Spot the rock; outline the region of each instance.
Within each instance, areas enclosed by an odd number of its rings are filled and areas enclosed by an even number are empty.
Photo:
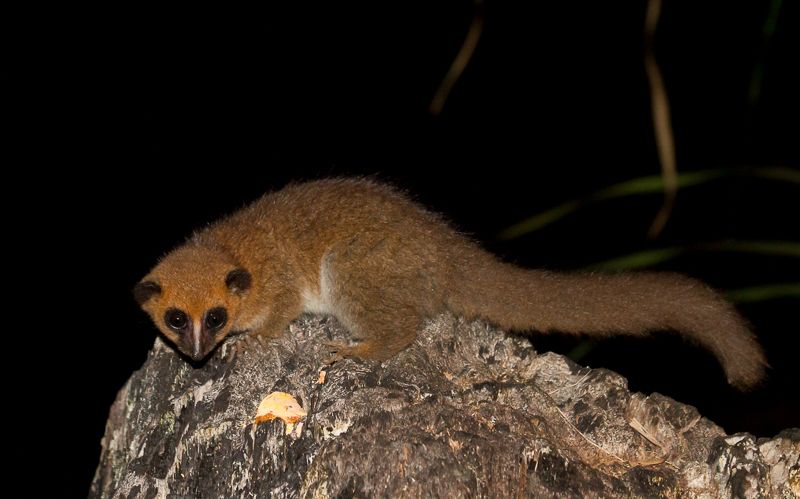
[[[629,392],[624,378],[608,370],[583,368],[556,354],[537,355],[526,339],[509,335],[484,324],[445,316],[430,321],[412,346],[385,363],[347,359],[327,368],[321,385],[319,371],[327,354],[323,342],[346,338],[346,333],[333,318],[305,316],[291,325],[289,334],[262,346],[254,341],[231,361],[223,360],[231,340],[201,367],[194,367],[158,339],[143,367],[124,385],[111,409],[90,497],[103,497],[451,497],[596,496],[609,497],[794,497],[800,494],[800,429],[787,430],[772,439],[756,439],[748,434],[728,435],[692,408],[655,393],[649,396]],[[280,418],[254,425],[256,410],[264,396],[276,391],[291,393],[309,414],[288,433]]]

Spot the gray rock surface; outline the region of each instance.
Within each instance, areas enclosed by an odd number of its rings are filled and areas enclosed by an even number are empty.
[[[412,347],[384,364],[359,360],[343,360],[326,369],[324,384],[318,375],[327,353],[322,342],[346,337],[346,333],[333,318],[307,316],[297,320],[283,338],[239,352],[233,361],[224,360],[229,341],[203,367],[193,367],[158,339],[145,363],[120,391],[110,413],[90,497],[532,497],[799,497],[800,489],[800,429],[787,430],[772,439],[757,439],[748,434],[727,435],[693,408],[657,394],[648,396],[628,391],[625,378],[607,370],[583,368],[556,354],[537,355],[527,340],[509,335],[481,323],[444,316],[430,322]],[[309,414],[289,435],[282,420],[252,424],[260,401],[274,390],[293,394]]]

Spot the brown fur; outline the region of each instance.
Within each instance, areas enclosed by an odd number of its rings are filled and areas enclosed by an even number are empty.
[[[289,322],[305,311],[334,314],[358,340],[345,354],[377,359],[392,357],[413,341],[424,319],[447,310],[472,318],[481,317],[508,329],[570,332],[597,335],[622,334],[643,335],[656,330],[676,330],[715,353],[733,386],[751,388],[763,378],[766,362],[761,347],[732,307],[701,282],[680,275],[661,273],[636,273],[613,275],[553,273],[519,268],[499,261],[431,213],[388,186],[364,179],[331,179],[291,185],[280,191],[266,195],[240,211],[195,234],[186,244],[167,255],[142,281],[148,285],[139,289],[138,299],[160,329],[186,353],[198,359],[206,355],[232,331],[245,331],[268,338],[282,334]],[[190,352],[189,342],[165,326],[163,316],[169,307],[186,311],[192,320],[200,320],[206,310],[221,306],[227,309],[230,320],[216,334],[203,336],[200,352]],[[226,277],[236,269],[245,269],[252,278],[252,287],[241,291],[226,285]]]

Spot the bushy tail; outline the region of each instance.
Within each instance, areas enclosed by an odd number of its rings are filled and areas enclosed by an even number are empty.
[[[725,372],[729,383],[742,390],[751,389],[764,378],[767,363],[762,349],[744,320],[728,302],[700,281],[676,274],[664,273],[585,274],[557,273],[523,269],[498,261],[488,254],[470,255],[474,271],[454,275],[456,292],[449,299],[449,306],[457,313],[472,317],[483,317],[506,329],[519,330],[553,331],[601,336],[624,334],[642,336],[654,331],[673,330],[708,349],[717,357]]]

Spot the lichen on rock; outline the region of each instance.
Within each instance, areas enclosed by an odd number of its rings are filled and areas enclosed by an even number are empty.
[[[749,434],[729,435],[694,409],[657,394],[648,396],[628,391],[625,378],[607,370],[583,368],[557,354],[538,355],[526,340],[486,325],[445,315],[430,321],[412,346],[385,363],[347,359],[327,368],[323,383],[319,372],[327,355],[323,342],[347,337],[346,331],[331,317],[303,316],[280,339],[243,351],[230,362],[223,360],[227,343],[201,367],[193,367],[159,339],[144,364],[120,391],[110,413],[90,497],[233,497],[444,496],[505,497],[509,496],[696,497],[794,497],[800,489],[800,429],[788,430],[772,439],[756,439]],[[287,435],[281,418],[253,425],[255,412],[264,397],[275,391],[290,393],[307,413],[301,427]]]

